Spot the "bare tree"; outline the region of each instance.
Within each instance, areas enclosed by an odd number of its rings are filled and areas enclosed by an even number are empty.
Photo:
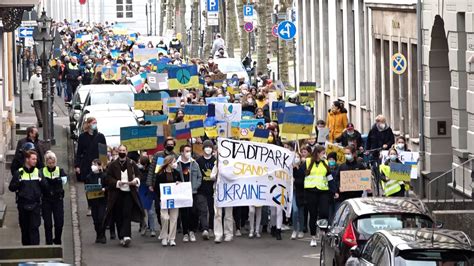
[[[186,1],[179,1],[179,5],[177,5],[177,10],[178,8],[176,19],[179,19],[179,31],[181,34],[181,42],[183,47],[182,52],[185,57],[188,53],[187,36],[185,16],[186,12]]]
[[[288,85],[289,85],[288,63],[289,57],[289,50],[290,44],[287,42],[279,39],[279,52],[278,50],[280,60],[279,61],[279,71],[280,75],[279,78],[282,82],[283,84]],[[289,5],[290,0],[280,0],[280,8],[279,12],[283,12],[286,13]]]
[[[266,73],[267,69],[267,44],[266,25],[265,27],[266,21],[266,7],[267,9],[266,1],[260,1],[257,5],[258,22],[257,29],[258,38],[257,45],[257,72]]]
[[[243,30],[243,27],[245,23],[244,21],[243,6],[243,2],[239,0],[237,0],[236,5],[237,3],[237,9],[239,22],[238,29],[239,27],[240,37],[241,57],[242,59],[246,56],[249,51],[249,34]]]
[[[209,19],[206,19],[206,27],[204,35],[204,42],[203,53],[203,57],[206,58],[210,55],[211,49],[212,44],[213,40],[212,30],[212,26],[209,25]],[[205,12],[204,13],[207,17],[207,12]]]
[[[159,28],[159,35],[162,36],[163,36],[164,32],[164,19],[166,15],[166,0],[160,0],[160,11]]]
[[[225,37],[228,56],[233,58],[234,56],[234,46],[235,38],[238,34],[237,27],[237,20],[235,14],[235,4],[234,0],[227,0],[226,3],[226,33]]]
[[[193,58],[197,58],[199,55],[199,41],[200,37],[199,30],[199,9],[200,1],[198,0],[193,0],[192,9],[192,29],[191,56]]]
[[[167,18],[166,23],[167,30],[173,29],[173,18],[175,17],[174,2],[176,0],[167,0],[167,4],[166,15]]]
[[[276,55],[276,50],[277,46],[276,43],[276,39],[272,34],[272,29],[273,25],[272,20],[272,16],[274,7],[273,4],[274,4],[273,0],[266,0],[266,6],[267,4],[266,13],[266,31],[268,47],[267,46],[268,52],[271,56],[274,52]]]

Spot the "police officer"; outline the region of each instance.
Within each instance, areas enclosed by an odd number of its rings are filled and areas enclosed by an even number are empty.
[[[91,82],[94,76],[94,70],[91,58],[86,61],[85,67],[82,69],[82,73],[81,73],[83,77],[82,79],[82,83],[85,85],[87,85],[91,84]]]
[[[71,56],[71,60],[66,66],[65,73],[67,81],[68,91],[67,90],[68,95],[67,99],[71,99],[80,83],[82,79],[81,73],[77,58],[74,55],[72,58]]]
[[[47,190],[47,184],[45,180],[41,178],[39,169],[36,166],[38,158],[38,154],[34,150],[25,151],[25,158],[24,165],[16,171],[9,185],[9,190],[12,192],[16,192],[16,199],[19,216],[19,221],[22,237],[22,245],[39,245],[40,241],[39,231],[39,227],[41,223],[41,197]]]
[[[310,218],[310,231],[312,239],[311,238],[310,247],[317,247],[316,232],[316,223],[317,219],[327,219],[329,214],[329,198],[330,194],[329,189],[329,182],[334,182],[333,178],[326,160],[326,154],[324,146],[317,145],[315,148],[311,157],[306,159],[306,176],[304,180],[304,194],[306,203],[309,210]]]
[[[182,46],[182,44],[180,40],[175,36],[173,36],[173,37],[169,44],[169,48],[172,49],[177,50],[175,51],[181,52]]]
[[[42,214],[44,222],[44,226],[46,242],[47,246],[52,244],[61,245],[61,238],[64,222],[64,206],[63,202],[64,194],[63,186],[67,180],[67,176],[64,170],[57,166],[57,160],[56,156],[51,150],[45,153],[45,167],[42,168],[40,172],[41,177],[48,183],[48,193],[43,195],[42,210]],[[54,239],[52,230],[53,226],[53,219],[54,217]]]

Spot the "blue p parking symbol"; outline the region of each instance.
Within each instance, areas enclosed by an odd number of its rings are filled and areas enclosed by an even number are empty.
[[[174,209],[175,204],[174,203],[174,199],[168,199],[166,203],[167,209]]]
[[[169,195],[173,194],[171,192],[171,186],[164,186],[163,189],[163,195]]]

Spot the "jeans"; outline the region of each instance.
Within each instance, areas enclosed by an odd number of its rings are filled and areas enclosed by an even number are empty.
[[[146,210],[148,223],[148,227],[150,230],[151,231],[156,231],[155,214],[155,209],[153,208],[149,208],[151,209]]]
[[[185,208],[180,208],[179,210],[179,214],[181,221],[183,233],[183,235],[189,234],[189,232],[196,232],[197,226],[197,219],[194,212],[193,207],[189,207]]]
[[[304,206],[298,206],[296,202],[296,197],[294,194],[294,197],[292,205],[292,222],[294,230],[295,231],[299,232],[303,232],[304,226]]]
[[[254,233],[252,232],[259,233],[260,231],[260,226],[262,215],[262,207],[249,206],[249,213],[250,229],[250,233]]]
[[[57,96],[61,98],[63,91],[65,95],[66,93],[66,89],[67,83],[65,82],[60,81],[62,80],[56,80],[56,84]]]
[[[246,206],[241,206],[237,207],[234,207],[233,210],[233,215],[235,223],[236,229],[237,230],[241,230],[241,228],[245,227],[245,224],[248,219],[248,207]]]
[[[281,208],[277,207],[270,207],[271,213],[271,224],[272,226],[276,226],[277,229],[281,229],[283,220],[283,211]]]
[[[38,124],[42,124],[43,122],[43,101],[41,100],[34,100],[33,103],[34,108],[37,119]]]
[[[208,206],[208,204],[206,196],[198,193],[198,194],[194,195],[193,200],[193,208],[195,218],[198,218],[198,220],[200,224],[202,230],[209,230]]]

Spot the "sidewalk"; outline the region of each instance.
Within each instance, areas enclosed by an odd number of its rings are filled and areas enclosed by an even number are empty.
[[[54,118],[54,128],[56,143],[51,149],[55,152],[58,159],[58,165],[63,168],[69,173],[67,146],[66,126],[68,122],[67,110],[62,99],[55,97],[54,110],[58,116]],[[21,246],[21,236],[20,229],[18,225],[18,214],[15,202],[15,194],[7,190],[3,196],[7,208],[4,226],[0,228],[0,247],[15,246]],[[63,229],[63,256],[65,263],[73,264],[74,260],[73,245],[71,214],[71,205],[69,183],[64,188],[65,192],[64,205],[64,211],[65,223]],[[22,82],[23,94],[23,112],[19,114],[19,96],[15,96],[16,118],[16,124],[23,126],[36,125],[36,118],[34,110],[31,106],[31,101],[26,92],[28,83]],[[45,244],[43,221],[40,230],[40,236],[41,244]],[[6,189],[11,178],[9,169],[7,170]],[[42,128],[39,128],[40,138],[42,138]],[[17,140],[23,138],[25,135],[18,135]]]

